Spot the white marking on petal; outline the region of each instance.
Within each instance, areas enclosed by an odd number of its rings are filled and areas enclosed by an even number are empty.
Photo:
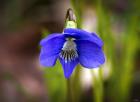
[[[78,57],[77,48],[76,47],[76,43],[73,41],[76,39],[72,38],[67,38],[66,41],[63,46],[62,50],[59,55],[61,55],[59,56],[65,60],[65,64],[66,63],[69,61],[71,61]]]

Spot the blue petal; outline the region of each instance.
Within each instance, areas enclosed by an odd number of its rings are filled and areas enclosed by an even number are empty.
[[[48,57],[44,55],[46,54],[41,54],[40,57],[40,64],[47,67],[51,67],[55,65],[56,61],[58,56],[56,55]]]
[[[40,44],[41,44],[42,48],[41,47],[40,60],[41,65],[48,67],[54,66],[54,65],[59,54],[62,48],[65,41],[64,35],[62,34],[53,34],[43,39]]]
[[[66,37],[73,37],[79,40],[89,40],[93,42],[99,46],[102,47],[103,45],[103,41],[94,33],[90,33],[86,31],[80,29],[68,28],[66,29],[64,29],[64,33]]]
[[[61,38],[64,39],[64,35],[61,33],[55,33],[48,35],[48,36],[41,40],[40,44],[41,46],[46,45],[46,44],[49,40],[56,39],[60,38],[61,40]]]
[[[102,53],[102,48],[93,43],[93,42],[85,40],[76,40],[78,41],[74,41],[76,42],[79,56],[79,60],[81,65],[87,68],[93,68],[98,67],[105,62],[105,58],[103,52]]]
[[[60,62],[62,65],[65,77],[68,78],[70,77],[75,67],[78,63],[79,62],[77,57],[76,59],[75,59],[71,61],[65,62],[65,60],[59,57]]]

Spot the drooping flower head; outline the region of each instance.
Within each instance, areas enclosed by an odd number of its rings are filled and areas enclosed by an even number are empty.
[[[67,23],[67,28],[64,29],[63,33],[55,33],[51,34],[47,37],[43,39],[40,43],[41,47],[40,60],[41,65],[48,67],[53,67],[55,64],[57,59],[59,59],[59,60],[62,65],[64,72],[65,77],[68,78],[69,78],[77,64],[79,64],[84,67],[87,68],[94,68],[98,67],[104,63],[105,61],[105,59],[104,54],[102,50],[103,43],[101,39],[94,33],[88,32],[80,29],[74,28],[77,26],[72,24],[75,24],[75,21],[73,21],[73,17],[71,17],[69,21]]]

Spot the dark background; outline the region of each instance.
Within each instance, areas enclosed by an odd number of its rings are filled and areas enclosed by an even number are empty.
[[[65,14],[68,8],[72,7],[69,0],[0,0],[0,102],[48,102],[48,93],[45,81],[43,69],[42,71],[41,66],[39,63],[39,42],[42,37],[42,31],[45,27],[49,33],[57,32],[63,32]],[[103,8],[107,9],[111,14],[116,15],[112,20],[117,18],[117,22],[116,27],[119,33],[119,31],[127,26],[124,25],[125,21],[129,24],[126,19],[129,15],[133,17],[133,13],[137,12],[138,18],[140,18],[140,6],[138,6],[140,2],[136,3],[137,5],[132,5],[136,1],[130,0],[103,0]],[[132,82],[132,87],[130,92],[131,98],[130,102],[140,102],[140,47],[137,47],[136,53],[134,55],[134,66],[135,66],[134,70],[134,74]],[[77,2],[77,6],[84,1],[85,5],[80,11],[82,12],[87,10],[85,8],[91,6],[92,0],[81,0],[82,1],[74,0]],[[91,90],[87,91],[87,95],[83,93],[84,99],[86,99],[82,101],[88,102],[85,100],[91,101],[90,95]],[[121,50],[124,50],[122,45],[116,47],[117,52],[116,56],[120,55]],[[140,21],[136,29],[137,37],[140,38]],[[110,102],[115,102],[110,100],[111,95],[105,96],[105,101]],[[99,0],[93,0],[95,9],[97,7],[96,2]],[[108,86],[108,81],[105,82],[105,87]],[[133,38],[128,41],[133,43]],[[114,37],[116,39],[120,39],[115,37]],[[139,38],[138,43],[139,43],[140,39]],[[56,95],[59,96],[59,94]]]

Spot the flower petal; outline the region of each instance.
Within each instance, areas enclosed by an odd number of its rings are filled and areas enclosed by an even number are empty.
[[[49,40],[56,39],[60,39],[58,38],[63,39],[64,39],[64,34],[60,33],[55,33],[48,35],[48,36],[41,40],[40,44],[41,46],[46,45],[46,44]]]
[[[60,57],[59,58],[60,62],[62,65],[64,72],[65,77],[68,78],[70,77],[75,67],[78,63],[78,61],[79,63],[78,58],[72,60],[67,62],[65,62],[65,60]]]
[[[105,58],[103,52],[102,53],[102,48],[93,43],[93,42],[85,40],[76,40],[78,41],[74,41],[76,42],[79,56],[79,60],[81,65],[87,68],[93,68],[98,67],[105,62]]]
[[[51,67],[55,65],[56,61],[58,56],[56,55],[48,57],[44,55],[46,54],[42,53],[41,52],[40,59],[40,64],[47,67]]]
[[[79,40],[89,40],[93,42],[99,46],[102,47],[103,45],[103,41],[94,33],[90,33],[86,31],[80,29],[69,28],[65,29],[64,30],[64,34],[66,37],[70,37],[68,36],[73,37]]]
[[[48,36],[48,37],[43,39],[40,44],[41,44],[42,48],[41,47],[40,59],[40,63],[44,66],[45,66],[49,67],[54,66],[54,65],[59,54],[62,48],[65,41],[64,35],[62,34],[55,34]]]

